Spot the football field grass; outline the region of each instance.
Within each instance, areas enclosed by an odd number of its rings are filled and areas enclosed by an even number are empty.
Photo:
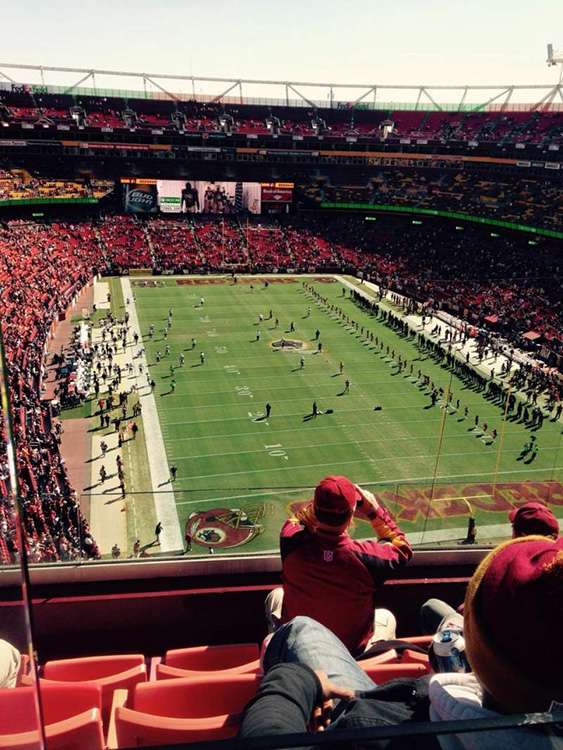
[[[537,434],[538,455],[517,460],[531,433],[523,424],[510,420],[502,430],[503,410],[418,349],[414,340],[401,337],[341,294],[344,286],[328,277],[308,283],[383,342],[383,351],[312,299],[304,290],[301,278],[275,277],[266,289],[261,280],[245,278],[233,285],[228,279],[162,279],[157,282],[132,281],[140,324],[149,363],[168,461],[179,470],[173,486],[182,530],[188,519],[197,552],[212,544],[217,551],[239,545],[244,553],[277,549],[278,530],[293,504],[311,497],[311,488],[326,474],[344,474],[375,492],[396,516],[404,530],[425,541],[463,538],[470,509],[480,526],[505,523],[511,505],[529,498],[549,501],[557,515],[563,515],[561,425],[546,421]],[[451,415],[438,405],[431,409],[428,393],[415,381],[418,368],[460,400],[461,408]],[[472,429],[475,413],[500,435],[491,446]],[[384,353],[387,345],[415,368],[398,373],[396,363]],[[277,349],[272,345],[283,337],[302,343],[303,349]],[[173,324],[166,340],[163,332],[169,308],[173,309]],[[369,535],[369,527],[358,521],[355,534]],[[314,336],[318,329],[323,350],[319,352]],[[323,413],[312,417],[313,401]],[[147,335],[150,324],[156,327],[152,341]],[[265,419],[265,403],[271,404],[271,415]],[[469,418],[463,418],[463,407],[469,406]]]

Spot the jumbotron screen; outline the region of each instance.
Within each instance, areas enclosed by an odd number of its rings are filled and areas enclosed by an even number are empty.
[[[163,180],[130,178],[122,178],[124,211],[137,214],[174,213],[234,214],[245,212],[261,214],[263,203],[291,203],[293,199],[293,183],[260,183],[252,182]]]

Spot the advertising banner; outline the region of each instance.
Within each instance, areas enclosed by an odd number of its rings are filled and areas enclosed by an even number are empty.
[[[124,209],[126,213],[143,214],[154,214],[158,212],[158,198],[156,185],[132,184],[126,184],[123,186],[124,196]]]
[[[293,199],[293,188],[282,188],[278,187],[262,186],[261,191],[261,202],[291,203]]]

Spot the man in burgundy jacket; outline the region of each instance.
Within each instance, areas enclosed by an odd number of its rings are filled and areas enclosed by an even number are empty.
[[[283,566],[283,588],[272,591],[266,602],[267,616],[273,628],[300,615],[311,617],[331,630],[345,644],[352,654],[359,655],[374,641],[374,622],[375,594],[377,587],[397,569],[407,563],[412,555],[411,546],[387,510],[378,503],[372,493],[361,489],[344,476],[331,476],[322,480],[315,490],[314,498],[291,519],[285,522],[281,530],[280,547]],[[348,531],[354,516],[370,522],[377,538],[358,542],[350,537]],[[395,637],[393,632],[378,637]]]

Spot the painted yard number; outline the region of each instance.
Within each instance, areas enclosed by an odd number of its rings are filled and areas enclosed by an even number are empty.
[[[270,456],[283,458],[284,460],[288,460],[287,452],[283,449],[282,444],[273,444],[269,445],[265,445],[265,448]]]
[[[229,374],[238,375],[240,375],[240,371],[236,366],[232,365],[225,365],[224,367],[225,371]]]
[[[254,398],[254,397],[251,391],[248,386],[236,386],[235,389],[239,396]]]

